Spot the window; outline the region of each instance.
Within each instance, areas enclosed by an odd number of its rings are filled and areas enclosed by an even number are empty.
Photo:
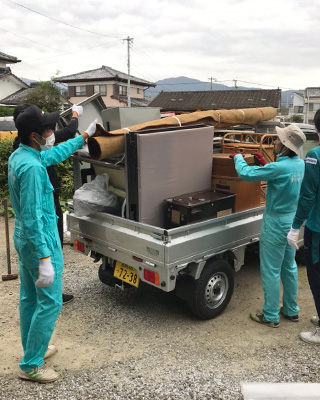
[[[78,96],[86,96],[86,86],[76,86],[75,89],[75,95]]]
[[[309,103],[308,109],[309,111],[313,111],[313,108],[314,104],[313,103]]]
[[[127,95],[127,86],[119,86],[119,95]]]
[[[106,85],[94,85],[94,93],[97,94],[95,93],[99,93],[103,96],[107,95],[106,94]]]
[[[139,88],[137,88],[137,94],[140,94],[141,93],[141,89]]]

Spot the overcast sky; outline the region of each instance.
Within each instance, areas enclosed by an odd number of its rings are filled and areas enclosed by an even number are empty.
[[[309,86],[320,86],[320,0],[314,0],[103,0],[47,0],[43,1],[35,0],[0,0],[1,6],[0,32],[1,38],[0,51],[18,58],[22,62],[9,65],[16,76],[37,80],[47,80],[58,72],[61,76],[98,68],[105,65],[127,73],[127,42],[122,40],[128,37],[133,38],[130,53],[132,75],[154,82],[161,79],[183,76],[209,82],[210,77],[231,87],[236,79],[238,85],[263,88],[302,89]]]

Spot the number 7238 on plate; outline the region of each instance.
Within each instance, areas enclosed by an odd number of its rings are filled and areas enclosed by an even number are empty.
[[[114,277],[115,277],[127,283],[136,287],[138,287],[139,281],[139,276],[138,271],[134,268],[126,264],[116,261],[116,263],[114,271]]]

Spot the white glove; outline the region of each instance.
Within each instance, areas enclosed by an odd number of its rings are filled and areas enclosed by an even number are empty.
[[[89,137],[93,136],[96,131],[96,126],[98,119],[97,119],[93,121],[85,131],[89,136]]]
[[[40,259],[39,270],[39,277],[35,284],[38,287],[46,287],[50,286],[53,282],[54,278],[54,270],[51,262],[51,258],[49,256],[48,258]]]
[[[78,115],[79,116],[83,114],[83,108],[84,107],[80,106],[74,104],[72,107],[72,111],[75,111]]]
[[[287,240],[290,246],[295,249],[298,250],[299,248],[297,244],[297,242],[299,235],[299,229],[295,229],[291,227],[291,229],[288,234],[287,236]]]

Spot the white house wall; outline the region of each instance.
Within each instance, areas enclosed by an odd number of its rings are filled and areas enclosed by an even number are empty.
[[[68,85],[74,87],[78,86],[99,85],[106,85],[106,96],[101,96],[107,108],[108,107],[126,107],[126,103],[122,102],[119,102],[119,100],[111,98],[114,94],[114,85],[117,84],[123,86],[127,86],[126,82],[122,84],[115,81],[88,81],[86,82],[76,82]],[[144,87],[136,85],[130,85],[130,98],[139,98],[144,99]],[[88,96],[73,96],[68,100],[72,103],[76,104],[86,99]],[[140,93],[137,92],[139,88]]]
[[[1,79],[0,80],[0,99],[3,99],[8,96],[16,92],[22,88],[26,88],[27,86],[13,78],[12,76],[6,76]]]

